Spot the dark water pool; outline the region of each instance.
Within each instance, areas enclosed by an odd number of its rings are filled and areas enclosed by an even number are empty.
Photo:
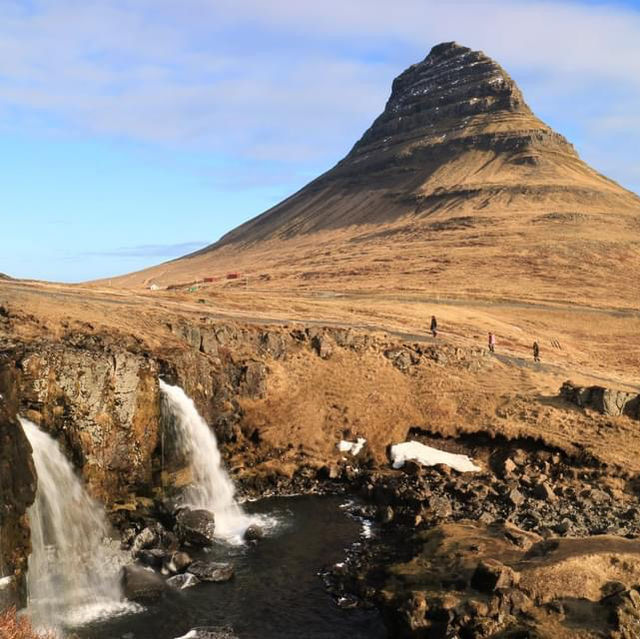
[[[341,610],[324,590],[318,571],[343,559],[345,548],[358,539],[361,528],[359,523],[348,517],[340,507],[345,498],[312,496],[308,497],[274,498],[246,505],[248,511],[273,516],[279,522],[275,529],[256,546],[236,548],[223,547],[210,554],[211,559],[233,561],[236,569],[234,580],[220,584],[204,584],[173,594],[139,613],[117,618],[76,629],[78,636],[83,639],[170,639],[183,635],[195,626],[229,626],[240,639],[279,639],[292,638],[327,639],[352,638],[381,639],[388,636],[378,613],[372,610]]]

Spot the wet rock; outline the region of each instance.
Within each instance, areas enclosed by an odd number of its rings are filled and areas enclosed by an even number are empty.
[[[158,548],[153,549],[145,549],[138,552],[137,559],[144,565],[154,568],[161,568],[167,553],[163,550]]]
[[[157,545],[159,539],[157,533],[150,527],[146,527],[136,536],[131,547],[131,553],[134,558],[138,558],[142,550],[149,549]]]
[[[124,596],[131,601],[142,602],[149,602],[159,599],[163,594],[167,592],[168,588],[163,578],[152,570],[133,565],[123,566],[121,580]]]
[[[121,535],[121,549],[125,550],[131,548],[137,533],[136,528],[131,527],[124,530]]]
[[[214,543],[215,523],[214,514],[208,510],[183,508],[178,513],[176,517],[176,534],[182,543],[201,547],[210,545]]]
[[[244,537],[245,541],[250,541],[248,542],[257,541],[264,537],[264,533],[263,529],[259,526],[255,524],[251,524],[244,532]]]
[[[169,571],[175,573],[180,573],[185,571],[189,566],[192,563],[192,559],[186,552],[180,551],[172,554],[169,559],[166,566]]]
[[[184,635],[174,639],[239,639],[230,627],[207,627],[199,627],[192,629]]]
[[[394,520],[395,514],[393,508],[390,506],[385,506],[379,508],[377,517],[380,522],[384,524],[388,524]]]
[[[555,526],[556,532],[561,535],[567,535],[570,531],[572,529],[573,523],[570,519],[564,518],[560,523]]]
[[[233,576],[234,572],[233,564],[220,562],[196,561],[189,566],[189,572],[202,581],[217,582],[222,582],[230,580]]]
[[[171,577],[165,582],[173,588],[181,590],[194,586],[202,582],[194,575],[189,573],[183,574],[178,574]]]

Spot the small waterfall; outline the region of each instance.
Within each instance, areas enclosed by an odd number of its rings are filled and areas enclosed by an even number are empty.
[[[135,609],[132,605],[121,601],[121,591],[119,581],[119,568],[126,560],[123,553],[107,544],[109,529],[103,510],[87,493],[56,441],[27,419],[19,418],[32,449],[38,484],[35,502],[28,510],[31,532],[32,551],[29,558],[27,579],[28,593],[28,612],[37,626],[54,627],[80,624],[99,617],[112,615]]]
[[[159,379],[160,388],[165,398],[165,408],[173,418],[176,428],[177,447],[183,456],[191,462],[192,482],[184,496],[185,505],[210,510],[215,514],[216,534],[230,542],[239,543],[246,528],[255,520],[246,515],[234,499],[235,490],[232,482],[223,467],[215,436],[205,421],[199,414],[193,402],[180,387],[170,385]]]

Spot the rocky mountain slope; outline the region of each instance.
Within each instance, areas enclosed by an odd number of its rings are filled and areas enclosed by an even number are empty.
[[[385,110],[338,165],[287,200],[224,236],[219,242],[202,251],[206,252],[229,243],[245,244],[269,238],[285,238],[326,229],[390,221],[409,214],[413,219],[446,219],[448,214],[499,208],[528,211],[569,206],[578,209],[640,208],[639,199],[585,165],[565,138],[556,133],[535,116],[525,102],[521,92],[505,71],[486,55],[452,42],[436,46],[422,62],[412,66],[395,79]]]
[[[346,157],[330,170],[273,208],[228,233],[221,240],[195,254],[118,280],[123,285],[173,284],[238,271],[265,286],[290,286],[298,288],[403,288],[479,294],[490,278],[494,292],[519,298],[584,300],[587,287],[592,298],[608,298],[604,280],[619,279],[618,291],[627,305],[637,306],[637,296],[631,292],[632,280],[640,274],[640,254],[632,239],[640,227],[640,198],[585,165],[568,141],[535,116],[525,102],[520,90],[501,66],[484,54],[452,42],[435,46],[426,58],[396,77],[387,106]]]

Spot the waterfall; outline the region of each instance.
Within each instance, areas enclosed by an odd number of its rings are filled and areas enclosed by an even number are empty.
[[[184,503],[190,507],[207,509],[213,512],[215,516],[216,535],[232,543],[239,543],[246,528],[255,520],[245,514],[234,498],[235,489],[223,466],[215,435],[198,412],[193,401],[188,397],[180,387],[170,385],[160,380],[160,388],[165,398],[165,409],[174,420],[178,450],[190,462],[192,481],[184,495]]]
[[[107,543],[109,529],[102,507],[89,496],[56,441],[27,419],[19,418],[33,451],[33,457],[38,483],[35,502],[28,510],[31,533],[32,552],[29,558],[27,579],[28,595],[28,611],[35,625],[54,627],[80,624],[99,617],[112,615],[135,609],[133,605],[121,601],[121,591],[119,581],[119,568],[126,560],[124,554]]]

